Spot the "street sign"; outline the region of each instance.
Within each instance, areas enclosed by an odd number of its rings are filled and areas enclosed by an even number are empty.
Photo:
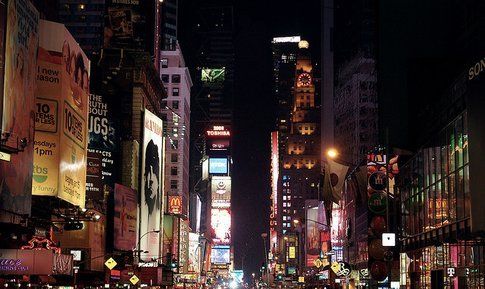
[[[6,161],[9,162],[11,161],[11,155],[8,153],[0,151],[0,160]]]
[[[110,258],[104,263],[107,268],[111,270],[117,265],[117,262],[112,258]]]
[[[393,247],[397,244],[396,243],[395,237],[396,237],[394,233],[383,233],[382,236],[382,246],[387,247]]]
[[[135,285],[139,282],[139,278],[135,275],[134,275],[128,280],[134,285]]]
[[[313,263],[314,263],[315,267],[320,268],[322,265],[322,261],[319,259],[315,259]]]

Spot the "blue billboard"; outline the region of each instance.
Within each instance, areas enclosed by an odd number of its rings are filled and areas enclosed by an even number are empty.
[[[210,158],[209,161],[209,174],[227,174],[228,172],[228,159],[226,158]]]

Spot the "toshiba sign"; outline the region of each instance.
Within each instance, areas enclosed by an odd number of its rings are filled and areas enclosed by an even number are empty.
[[[230,136],[231,134],[229,130],[226,127],[222,126],[213,126],[211,130],[207,130],[207,135],[210,136]]]

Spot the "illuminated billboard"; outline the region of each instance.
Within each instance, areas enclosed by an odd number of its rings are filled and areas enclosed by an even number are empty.
[[[161,211],[163,199],[163,174],[162,170],[163,156],[162,154],[164,145],[163,140],[163,121],[158,117],[149,111],[145,109],[144,118],[144,128],[142,152],[141,183],[140,222],[139,236],[145,236],[139,241],[140,245],[140,250],[150,252],[141,254],[142,260],[147,261],[160,256],[160,234],[156,233],[147,233],[156,230],[160,230],[160,219],[162,218]]]
[[[180,196],[168,196],[168,212],[171,214],[182,214],[182,197]]]
[[[55,196],[77,206],[84,207],[86,187],[87,147],[87,133],[88,102],[90,75],[90,62],[78,44],[63,24],[41,20],[40,25],[36,98],[36,104],[37,110],[35,116],[34,167],[32,195]]]
[[[223,126],[219,125],[215,125],[210,129],[206,131],[207,136],[211,138],[217,137],[218,138],[227,138],[231,136],[231,132],[228,127]]]
[[[36,110],[34,94],[37,68],[37,55],[39,36],[38,26],[39,14],[30,1],[26,0],[10,1],[0,1],[0,105],[3,103],[3,111],[0,107],[0,131],[7,140],[2,145],[9,147],[16,148],[21,140],[26,145],[22,153],[8,155],[7,153],[3,154],[6,158],[0,159],[0,209],[22,215],[30,214],[33,166],[32,165],[34,152],[32,144],[34,140],[33,117]],[[3,161],[9,157],[10,161]],[[4,6],[8,3],[8,7]]]
[[[223,68],[212,68],[214,69],[208,68],[203,68],[201,71],[201,79],[203,82],[210,83],[220,83],[224,82],[225,76],[225,67],[221,67]]]
[[[231,177],[218,177],[214,176],[211,180],[211,190],[212,208],[226,208],[230,207],[231,199]]]
[[[230,244],[231,240],[231,211],[227,208],[211,208],[211,225],[213,240],[214,244]]]
[[[289,36],[285,37],[274,37],[272,41],[272,43],[297,43],[301,41],[301,37],[299,36]]]
[[[230,264],[230,246],[213,246],[211,252],[211,263],[214,264],[221,264],[219,265],[226,264]]]
[[[181,273],[187,273],[189,260],[188,261],[189,255],[189,233],[190,229],[188,220],[184,220],[180,219],[179,240],[179,252],[178,263],[180,267],[178,272]]]
[[[278,192],[279,170],[279,157],[278,136],[278,132],[276,131],[271,133],[271,195],[270,224],[270,247],[272,250],[277,248],[278,240],[277,232],[278,218]]]
[[[226,158],[210,158],[209,161],[209,174],[227,174],[228,172],[228,159]]]
[[[119,184],[115,184],[114,193],[115,206],[114,207],[114,247],[119,250],[123,250],[128,251],[133,249],[136,244],[136,235],[137,213],[138,196],[136,191],[128,187]]]
[[[306,215],[305,219],[307,220],[305,225],[306,231],[306,240],[305,244],[306,264],[307,267],[311,267],[315,266],[315,261],[319,258],[321,251],[322,247],[322,243],[320,238],[322,234],[321,233],[326,227],[320,224],[325,224],[326,222],[323,205],[324,203],[316,200],[306,200],[305,203],[306,211]]]
[[[230,147],[230,140],[226,138],[222,139],[215,138],[211,138],[206,140],[206,144],[207,148],[211,151],[224,151],[229,149]]]

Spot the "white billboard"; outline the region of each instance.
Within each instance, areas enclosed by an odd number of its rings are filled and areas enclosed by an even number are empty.
[[[141,182],[141,195],[140,210],[139,235],[138,239],[140,244],[139,249],[143,252],[148,251],[148,253],[140,253],[141,261],[149,261],[153,259],[160,260],[160,233],[152,231],[160,231],[162,217],[161,212],[163,197],[163,178],[162,167],[164,150],[163,129],[163,124],[162,120],[148,110],[145,110],[144,117],[144,129],[142,153]]]
[[[211,180],[211,190],[212,208],[229,208],[231,204],[231,177],[217,177],[213,176]]]

